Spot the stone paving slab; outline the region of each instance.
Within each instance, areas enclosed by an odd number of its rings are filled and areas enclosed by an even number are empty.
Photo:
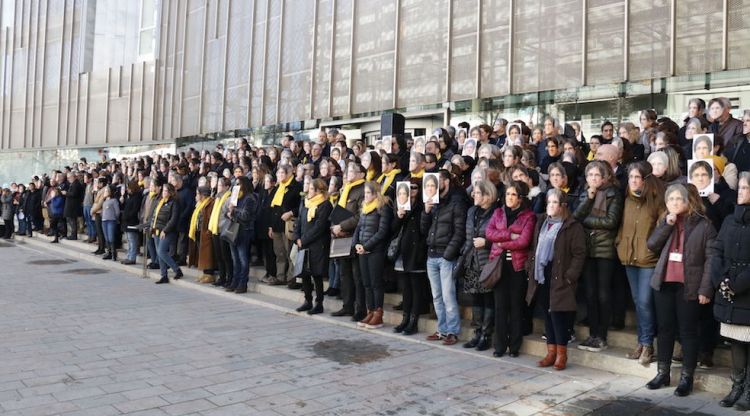
[[[285,312],[294,305],[255,294],[244,299],[178,285],[158,285],[117,269],[82,274],[76,271],[102,268],[81,258],[57,265],[29,265],[30,260],[59,260],[60,253],[14,243],[9,247],[0,247],[0,305],[4,313],[0,314],[0,354],[0,413],[11,415],[304,415],[413,414],[446,415],[507,415],[662,414],[733,415],[739,412],[718,407],[716,395],[698,391],[687,398],[674,398],[671,388],[650,392],[643,387],[643,379],[575,366],[563,373],[534,368],[535,357],[495,359],[462,353],[460,346],[447,348],[391,334],[389,327],[381,331],[358,330],[349,325]]]

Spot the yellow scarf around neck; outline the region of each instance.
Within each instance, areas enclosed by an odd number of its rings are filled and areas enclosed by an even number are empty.
[[[372,212],[377,209],[378,203],[377,197],[370,202],[363,205],[362,210],[363,214],[368,214]]]
[[[288,187],[293,179],[293,177],[289,177],[285,182],[279,182],[277,190],[271,203],[271,207],[279,207],[282,205],[283,199]]]
[[[305,206],[307,209],[307,221],[310,222],[314,219],[317,207],[322,204],[326,200],[322,194],[319,194],[314,197],[310,199],[305,199]]]
[[[412,173],[410,174],[411,178],[418,179],[422,179],[423,176],[425,172],[425,170],[423,169],[415,173]]]
[[[204,207],[210,203],[214,199],[207,197],[198,203],[193,212],[191,217],[189,233],[189,238],[194,241],[196,241],[197,227],[200,213]]]
[[[218,227],[221,208],[231,194],[231,191],[227,190],[220,198],[216,198],[214,204],[210,218],[208,228],[211,233],[215,235],[219,235],[219,229]]]
[[[355,181],[345,184],[341,192],[341,195],[337,204],[341,207],[345,209],[347,204],[350,190],[354,187],[364,183],[364,179],[360,179]]]
[[[367,170],[366,179],[367,181],[371,181],[374,179],[375,175],[375,171],[371,168]]]
[[[169,199],[170,198],[161,198],[154,212],[152,226],[153,230],[154,228],[155,230],[156,226],[158,215],[162,207]]]
[[[377,181],[377,182],[382,184],[381,194],[385,194],[388,189],[395,179],[396,175],[400,174],[401,170],[399,169],[393,169],[387,173],[381,174]],[[384,178],[385,178],[385,182],[382,182]]]

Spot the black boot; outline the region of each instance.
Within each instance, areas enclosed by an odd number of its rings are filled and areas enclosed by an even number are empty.
[[[745,379],[746,375],[746,368],[732,368],[731,372],[730,377],[733,383],[731,390],[719,403],[720,406],[725,407],[733,407],[737,401],[741,398],[744,390]]]
[[[168,277],[164,276],[158,281],[154,283],[159,284],[165,284],[169,283],[169,281]]]
[[[49,243],[59,243],[59,240],[57,236],[55,236],[54,240],[53,240]]]
[[[464,349],[465,348],[475,348],[478,344],[482,335],[482,329],[480,328],[476,328],[478,329],[475,329],[473,338],[471,339],[467,342],[463,344]]]
[[[403,332],[406,327],[408,326],[409,322],[409,315],[405,313],[402,316],[402,320],[400,324],[395,327],[394,326],[393,332],[395,333],[399,333]]]
[[[750,377],[745,377],[744,389],[739,400],[734,403],[734,409],[744,411],[750,410]],[[747,375],[747,370],[746,373]]]
[[[682,397],[689,395],[692,391],[693,387],[694,376],[694,369],[688,369],[683,367],[678,385],[675,390],[674,393],[675,396]]]
[[[658,362],[658,366],[657,375],[652,380],[648,382],[646,386],[648,389],[653,390],[670,385],[670,372],[671,362]]]
[[[310,300],[306,299],[302,305],[296,309],[297,312],[301,312],[308,311],[312,309],[312,305]]]
[[[106,248],[106,254],[101,259],[108,260],[112,259],[112,253],[111,249],[112,245],[110,244],[108,244]]]
[[[177,280],[183,277],[184,275],[181,269],[179,267],[175,273],[174,279]]]
[[[494,325],[494,310],[490,308],[485,308],[483,316],[482,325],[481,330],[482,334],[476,346],[477,351],[484,351],[488,349],[492,346],[493,333]]]
[[[480,351],[484,351],[489,349],[491,347],[492,343],[492,333],[490,332],[483,331],[482,335],[479,341],[476,346],[476,350]]]
[[[411,314],[410,316],[408,325],[406,326],[402,332],[403,335],[412,335],[418,332],[418,323],[419,315],[415,314]]]
[[[225,279],[220,277],[221,278],[217,279],[214,283],[212,283],[213,286],[222,287],[224,286],[226,281]]]
[[[319,314],[324,312],[324,310],[322,302],[316,302],[314,307],[306,312],[309,315]]]
[[[116,249],[114,244],[112,244],[111,246],[110,244],[111,257],[113,261],[117,261],[117,249]]]

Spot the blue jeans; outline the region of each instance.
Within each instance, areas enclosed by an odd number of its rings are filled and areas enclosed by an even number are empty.
[[[83,206],[83,214],[86,231],[88,238],[92,239],[96,237],[95,221],[91,214],[91,210],[92,206]]]
[[[26,215],[23,221],[25,224],[26,229],[26,233],[28,236],[32,236],[32,232],[34,228],[34,218],[30,215]]]
[[[115,240],[115,235],[117,231],[118,222],[114,220],[106,220],[101,222],[104,230],[105,241],[109,244],[114,244]]]
[[[168,268],[170,268],[176,273],[179,269],[175,261],[170,255],[170,247],[176,243],[177,236],[176,232],[166,234],[164,239],[159,238],[158,236],[154,236],[153,240],[156,247],[160,268],[162,278],[167,277]]]
[[[157,254],[155,239],[153,238],[147,238],[147,250],[150,261],[150,263],[158,264],[159,263],[158,252]]]
[[[135,261],[137,255],[139,236],[140,233],[136,231],[127,231],[126,234],[127,238],[128,246],[127,260]]]
[[[230,244],[231,255],[233,264],[233,277],[231,283],[228,287],[233,288],[246,288],[248,283],[249,273],[249,247],[251,239],[250,238],[249,232],[241,230],[234,244]]]
[[[654,268],[643,268],[630,266],[626,266],[626,272],[631,290],[632,298],[635,306],[637,319],[637,334],[639,344],[646,345],[653,345],[656,323],[653,295],[652,289],[650,285],[651,278],[654,272]]]
[[[18,221],[18,228],[17,233],[21,235],[27,234],[26,233],[26,229],[27,225],[26,219],[25,215],[23,220],[19,217],[20,213],[16,213],[16,217]]]
[[[427,258],[427,272],[433,297],[433,301],[438,323],[438,333],[445,335],[452,334],[458,336],[460,333],[460,321],[459,310],[456,295],[456,289],[452,274],[456,263],[455,261],[449,261],[441,257],[439,258]]]
[[[339,266],[338,260],[331,259],[329,263],[329,288],[339,288],[340,271]]]

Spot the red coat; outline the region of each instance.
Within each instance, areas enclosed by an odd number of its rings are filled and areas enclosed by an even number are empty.
[[[505,250],[510,250],[512,264],[515,271],[521,271],[525,269],[525,263],[528,257],[528,251],[531,244],[537,219],[534,213],[531,209],[527,208],[520,212],[513,224],[508,227],[506,222],[505,207],[499,207],[495,211],[487,227],[486,233],[487,239],[493,243],[489,259],[491,260],[497,257]],[[511,234],[518,234],[520,237],[514,240],[511,239]]]

